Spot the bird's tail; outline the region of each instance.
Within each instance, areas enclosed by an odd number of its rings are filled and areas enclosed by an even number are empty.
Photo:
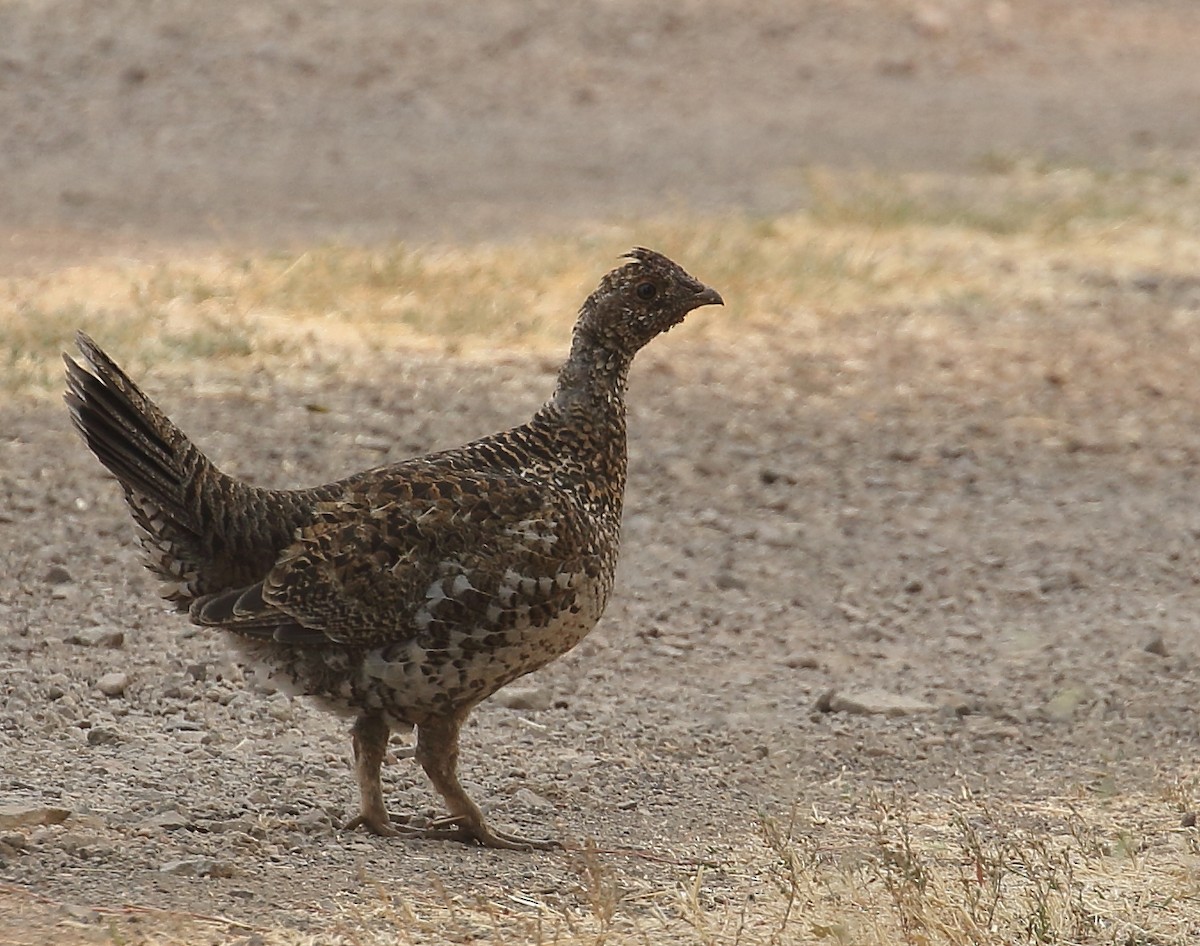
[[[222,473],[91,338],[80,331],[75,338],[84,363],[66,357],[67,389],[65,400],[74,423],[91,451],[121,484],[133,516],[141,530],[147,567],[165,581],[162,595],[184,611],[195,597],[236,579],[237,562],[231,560],[230,538],[237,544],[235,536],[223,536],[230,524],[221,511],[237,507],[237,492],[258,492]]]

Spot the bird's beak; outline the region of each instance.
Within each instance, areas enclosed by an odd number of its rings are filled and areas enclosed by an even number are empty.
[[[724,301],[721,295],[715,290],[709,287],[705,287],[692,297],[692,308],[696,308],[709,305],[724,305]]]

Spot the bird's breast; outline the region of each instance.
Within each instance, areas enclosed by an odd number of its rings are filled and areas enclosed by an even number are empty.
[[[601,615],[610,582],[588,581],[581,584],[571,606],[548,616],[531,611],[502,627],[485,621],[476,626],[444,629],[436,638],[426,634],[371,650],[363,656],[355,687],[364,694],[368,709],[377,709],[414,722],[424,713],[436,713],[479,702],[513,680],[539,668],[574,648],[592,629]]]

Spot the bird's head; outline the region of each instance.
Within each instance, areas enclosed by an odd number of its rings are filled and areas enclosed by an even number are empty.
[[[690,310],[708,305],[723,305],[723,299],[717,291],[702,284],[670,259],[655,251],[638,247],[625,254],[627,262],[607,274],[582,307],[577,330],[594,343],[631,357],[654,337],[682,321]]]

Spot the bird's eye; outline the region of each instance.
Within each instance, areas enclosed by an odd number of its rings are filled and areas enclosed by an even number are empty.
[[[636,286],[635,292],[639,299],[646,301],[653,299],[657,293],[657,288],[655,284],[651,282],[642,282]]]

